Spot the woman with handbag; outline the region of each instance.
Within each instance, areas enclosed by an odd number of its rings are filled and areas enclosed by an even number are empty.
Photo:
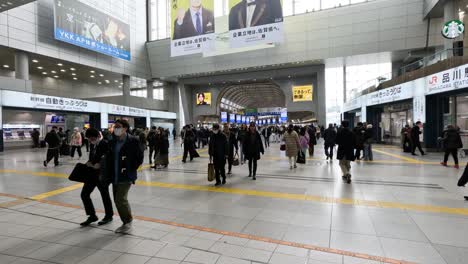
[[[284,136],[284,139],[286,147],[286,155],[289,159],[290,169],[297,168],[296,162],[298,153],[300,148],[299,142],[299,138],[298,134],[294,131],[294,127],[291,123],[291,125],[289,125],[288,129]]]
[[[228,124],[224,124],[223,128],[223,132],[228,142],[228,173],[226,174],[231,175],[232,173],[232,168],[234,161],[235,156],[234,152],[234,148],[235,150],[236,155],[237,155],[239,147],[238,146],[237,140],[234,132],[230,130]]]

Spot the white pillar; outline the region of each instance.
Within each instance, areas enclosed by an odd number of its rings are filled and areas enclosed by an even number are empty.
[[[28,53],[18,50],[16,51],[15,52],[15,75],[16,79],[27,80],[29,80],[29,58]]]
[[[153,82],[152,80],[148,80],[147,83],[147,99],[153,100],[154,96],[154,91]]]
[[[131,86],[130,80],[130,76],[126,75],[124,75],[123,78],[123,96],[125,97],[130,96],[130,84]]]
[[[146,127],[151,128],[151,111],[147,110],[146,125]]]
[[[106,112],[101,112],[100,114],[101,126],[101,130],[107,129],[108,127],[108,113]]]
[[[367,108],[365,105],[361,107],[361,122],[367,122]]]

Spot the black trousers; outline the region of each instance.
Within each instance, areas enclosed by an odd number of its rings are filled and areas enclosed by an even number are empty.
[[[214,166],[215,170],[216,183],[221,183],[221,177],[224,180],[226,180],[225,164],[216,164],[215,162]]]
[[[325,144],[325,152],[326,156],[332,158],[333,160],[334,150],[334,145],[329,144]]]
[[[86,152],[90,152],[89,151],[90,144],[89,146],[89,140],[87,139],[83,139],[83,146],[84,144],[86,148]]]
[[[58,148],[56,149],[49,149],[47,150],[46,159],[47,165],[53,158],[54,160],[54,165],[56,165],[56,167],[59,163],[59,150]]]
[[[459,163],[458,156],[458,150],[456,149],[445,149],[444,162],[445,163],[447,163],[449,155],[452,154],[452,156],[454,160],[456,165],[460,164]]]
[[[265,142],[265,147],[269,148],[268,147],[270,146],[269,137],[268,136],[264,136]]]
[[[81,146],[72,146],[71,148],[71,152],[70,155],[73,159],[75,152],[75,150],[77,150],[79,157],[83,157],[82,156]]]
[[[422,149],[421,143],[419,141],[419,140],[415,142],[413,140],[412,147],[412,154],[415,154],[416,149],[420,149],[419,150],[422,155],[424,155],[424,151]]]
[[[190,156],[190,160],[193,160],[192,153],[192,151],[191,151],[194,147],[194,145],[190,144],[184,144],[184,150],[183,157],[183,161],[186,161],[188,155]]]
[[[231,172],[232,170],[234,158],[233,156],[232,158],[230,157],[227,158],[228,166],[228,172]]]
[[[96,214],[95,208],[91,199],[91,194],[94,190],[97,187],[101,195],[103,203],[105,210],[105,218],[112,218],[114,213],[109,191],[109,184],[105,184],[95,181],[91,181],[84,183],[81,194],[81,199],[82,199],[86,214],[89,216],[95,216]]]
[[[249,175],[251,175],[256,176],[257,168],[257,159],[255,158],[251,158],[248,163],[249,171]]]
[[[361,157],[361,150],[364,150],[360,147],[358,148],[356,148],[355,156],[357,160],[358,158],[358,161]]]

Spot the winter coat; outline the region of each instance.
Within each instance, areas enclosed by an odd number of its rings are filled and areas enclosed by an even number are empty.
[[[355,136],[355,142],[356,146],[354,146],[358,149],[362,149],[364,144],[365,138],[364,140],[365,128],[363,127],[358,127],[354,128],[353,132]]]
[[[338,131],[336,141],[337,145],[338,143],[338,148],[337,159],[340,160],[345,160],[354,161],[355,159],[355,153],[354,151],[356,147],[356,137],[354,133],[348,128],[342,128]]]
[[[316,139],[317,134],[317,130],[314,126],[310,126],[307,131],[307,132],[309,135],[309,146],[312,147],[315,145],[317,145],[317,137]]]
[[[221,132],[212,135],[210,139],[209,148],[209,153],[210,157],[212,157],[214,166],[217,167],[224,167],[226,163],[226,158],[228,155],[228,141],[225,135]]]
[[[419,136],[422,132],[420,131],[420,127],[416,125],[411,129],[411,141],[415,143],[416,142],[420,142],[420,140]]]
[[[367,144],[372,144],[374,141],[374,133],[373,128],[368,128],[365,130],[364,137],[364,143]]]
[[[290,133],[288,132],[285,133],[284,136],[283,140],[285,141],[286,149],[286,156],[289,157],[296,157],[299,151],[299,138],[298,134],[294,131]]]
[[[60,146],[61,142],[61,140],[58,134],[53,130],[47,133],[45,138],[44,141],[48,144],[48,148],[53,149],[57,148]]]
[[[307,149],[309,146],[309,137],[307,133],[303,136],[299,136],[299,141],[301,149]]]
[[[325,141],[325,144],[330,146],[334,146],[336,143],[337,132],[336,132],[334,128],[327,128],[324,132],[323,137]]]
[[[144,158],[144,154],[140,147],[140,143],[138,138],[131,135],[127,134],[126,140],[124,144],[121,148],[119,154],[118,175],[117,179],[115,178],[114,167],[114,149],[118,139],[114,138],[109,142],[109,150],[106,156],[106,169],[107,177],[111,178],[113,183],[126,182],[130,182],[135,183],[137,176],[137,171],[140,166],[143,162]]]
[[[445,130],[443,133],[444,135],[443,140],[445,150],[446,149],[456,149],[463,148],[463,144],[459,133],[456,129],[452,128],[452,129]]]
[[[238,153],[238,142],[234,133],[232,132],[228,133],[230,134],[225,134],[226,137],[228,141],[228,156],[231,161],[234,157],[234,149],[236,153],[237,151]]]
[[[243,150],[245,157],[245,159],[249,160],[253,159],[258,160],[261,158],[260,153],[264,154],[264,149],[262,141],[259,133],[257,132],[256,131],[253,135],[251,132],[248,132],[245,137],[245,138],[243,142]]]
[[[155,147],[156,153],[163,154],[161,155],[165,155],[169,154],[169,141],[167,136],[163,135],[156,135],[155,138]]]

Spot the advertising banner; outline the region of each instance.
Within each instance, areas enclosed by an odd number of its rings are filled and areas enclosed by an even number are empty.
[[[198,93],[197,96],[196,100],[196,104],[199,106],[206,105],[211,105],[211,93]]]
[[[55,35],[55,39],[90,50],[114,57],[130,61],[131,60],[130,35],[130,26],[122,21],[116,18],[106,14],[90,6],[75,0],[55,0],[54,9]]]
[[[468,87],[468,65],[465,65],[431,75],[426,78],[426,94],[433,94],[452,91],[454,90],[466,88]]]
[[[280,122],[283,123],[283,124],[288,122],[288,115],[287,110],[288,109],[285,108],[281,109],[280,118]]]
[[[221,112],[221,123],[226,123],[228,122],[227,118],[228,120],[227,112]]]
[[[277,43],[283,42],[283,23],[282,0],[230,0],[229,3],[230,10],[229,17],[229,22],[230,44],[232,48],[244,47],[262,44]]]
[[[235,114],[230,114],[229,123],[233,124],[234,122],[235,124]]]
[[[171,56],[173,57],[200,53],[207,51],[214,50],[215,42],[215,30],[214,7],[214,0],[171,0],[171,21],[172,25],[171,30]]]
[[[292,90],[293,94],[293,102],[309,102],[313,101],[313,85],[307,85],[303,86],[293,86]]]

